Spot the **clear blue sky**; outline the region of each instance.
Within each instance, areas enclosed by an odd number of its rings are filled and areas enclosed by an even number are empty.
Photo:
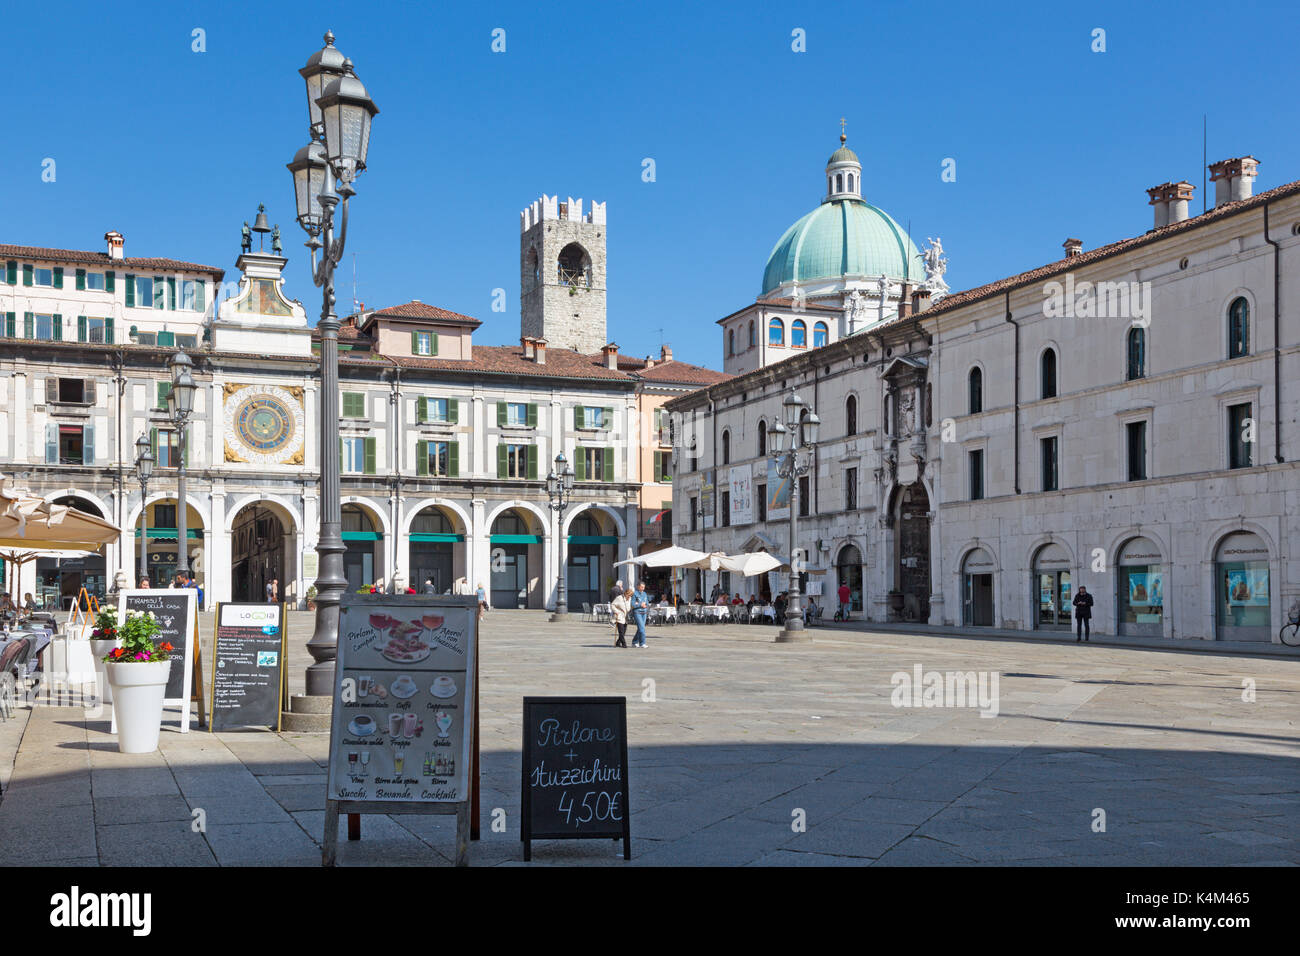
[[[754,301],[767,255],[785,228],[820,201],[824,161],[836,146],[841,115],[864,166],[865,196],[910,229],[916,241],[942,236],[953,289],[966,288],[1057,259],[1068,235],[1090,248],[1151,228],[1145,188],[1167,180],[1194,182],[1201,210],[1201,114],[1209,114],[1209,160],[1252,153],[1261,163],[1257,191],[1300,178],[1294,42],[1300,17],[1293,5],[1210,3],[946,4],[782,3],[705,7],[683,4],[99,3],[9,4],[0,41],[7,73],[1,242],[97,250],[110,227],[125,233],[127,254],[169,256],[235,269],[240,225],[264,201],[286,240],[289,293],[317,315],[320,293],[311,285],[285,164],[307,139],[304,89],[297,72],[330,27],[378,105],[368,171],[360,178],[339,292],[340,307],[351,299],[351,252],[357,255],[360,298],[374,308],[418,298],[483,320],[476,342],[518,342],[518,212],[543,192],[609,202],[609,335],[628,353],[644,355],[668,340],[679,358],[716,367],[722,359],[716,319]],[[506,53],[491,52],[491,30],[506,29]],[[794,28],[807,31],[807,53],[790,50]],[[941,162],[957,160],[957,182],[941,182]],[[507,312],[490,311],[496,287],[507,289]],[[1106,53],[1091,52],[1093,28],[1106,30]],[[56,183],[40,180],[45,157],[56,159]],[[195,27],[206,30],[206,53],[190,50]],[[656,160],[657,182],[640,178],[645,157]]]

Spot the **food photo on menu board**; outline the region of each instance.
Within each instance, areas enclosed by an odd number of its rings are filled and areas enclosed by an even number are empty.
[[[376,800],[453,802],[466,799],[469,744],[467,690],[472,697],[472,656],[470,652],[470,616],[467,608],[377,605],[369,603],[341,608],[338,669],[339,695],[333,725],[330,768],[330,798],[338,800]]]

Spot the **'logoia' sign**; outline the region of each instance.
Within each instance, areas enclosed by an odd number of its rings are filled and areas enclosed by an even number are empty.
[[[282,701],[286,634],[283,626],[284,616],[282,604],[218,604],[217,611],[212,688],[212,731],[244,726],[262,726],[279,730]]]

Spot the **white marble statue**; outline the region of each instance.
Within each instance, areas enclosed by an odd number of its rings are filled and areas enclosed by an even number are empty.
[[[924,266],[927,276],[926,286],[931,292],[931,299],[936,302],[945,296],[949,291],[949,287],[943,277],[947,266],[947,260],[943,253],[943,248],[939,237],[927,238],[928,245],[923,254]]]

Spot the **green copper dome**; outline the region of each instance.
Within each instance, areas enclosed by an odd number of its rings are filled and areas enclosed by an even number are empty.
[[[842,146],[833,153],[828,161],[827,166],[846,161],[860,164],[860,161],[855,152],[845,146]]]
[[[854,276],[872,279],[884,274],[891,279],[916,283],[926,279],[920,252],[901,227],[886,213],[862,200],[843,199],[823,203],[792,225],[775,245],[765,267],[761,294],[766,295],[788,281],[800,282]]]

